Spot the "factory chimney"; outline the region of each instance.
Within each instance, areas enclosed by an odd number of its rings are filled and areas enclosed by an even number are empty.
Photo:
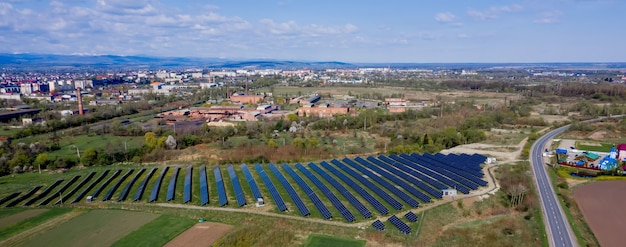
[[[84,115],[83,105],[81,91],[81,87],[77,87],[77,95],[78,107],[79,115]]]

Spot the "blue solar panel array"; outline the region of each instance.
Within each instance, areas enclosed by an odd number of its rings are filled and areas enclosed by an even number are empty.
[[[469,194],[470,188],[467,188],[462,181],[456,180],[461,177],[454,175],[450,172],[438,166],[434,165],[432,160],[426,158],[418,155],[414,156],[415,155],[410,155],[401,154],[402,158],[405,158],[412,161],[419,166],[423,166],[427,170],[433,171],[438,180],[443,181],[447,184],[454,188],[455,188],[465,194]],[[473,186],[477,188],[476,184]]]
[[[371,211],[364,206],[357,198],[340,183],[323,170],[313,163],[310,163],[309,166],[310,167],[327,181],[345,197],[362,215],[365,218],[370,218],[372,215]],[[333,201],[331,198],[331,202]]]
[[[388,209],[379,201],[375,198],[358,184],[325,161],[323,161],[319,164],[328,170],[334,175],[340,178],[340,179],[354,190],[369,203],[379,212],[384,215],[389,213],[389,209]],[[321,174],[324,171],[315,166],[311,166],[315,171]],[[329,176],[325,179],[332,178],[332,177]],[[370,218],[365,216],[363,217]]]
[[[371,190],[397,210],[403,209],[403,205],[392,197],[386,192],[381,189],[381,188],[368,180],[371,179],[378,178],[378,176],[374,175],[370,172],[367,179],[362,175],[355,171],[349,168],[334,158],[331,163],[335,165],[344,171],[363,184]]]
[[[27,192],[27,193],[12,201],[8,204],[6,205],[7,209],[8,207],[12,207],[16,205],[24,200],[28,198],[34,194],[40,189],[44,186],[38,185],[40,186],[36,186]]]
[[[431,198],[415,188],[397,176],[374,164],[365,160],[360,157],[356,157],[354,160],[363,165],[396,184],[406,191],[410,193],[424,202],[430,202]],[[403,195],[407,197],[402,200],[408,201],[406,202],[415,207],[416,207],[420,204],[409,196],[402,192]],[[397,190],[394,194],[399,191],[393,184],[389,184]]]
[[[56,198],[63,198],[64,195],[62,193],[67,189],[82,176],[78,175],[76,175],[71,179],[63,186],[57,191],[52,195],[41,202],[37,205],[40,206],[47,205],[49,202]]]
[[[56,187],[64,181],[63,179],[58,179],[60,180],[57,180],[50,185],[43,191],[39,194],[34,197],[22,205],[26,206],[29,206],[36,202],[38,200],[46,196]]]
[[[102,200],[102,201],[106,201],[110,200],[114,193],[120,185],[122,183],[126,180],[127,177],[131,175],[134,171],[134,169],[130,169],[115,183],[105,195]]]
[[[486,182],[469,173],[448,164],[435,156],[431,154],[425,154],[421,156],[430,161],[431,166],[434,166],[442,170],[443,174],[455,180],[460,182],[466,186],[470,188],[474,189],[478,188],[478,184],[482,184],[486,185]]]
[[[215,165],[213,169],[214,173],[214,176],[216,180],[216,184],[218,192],[219,207],[224,206],[228,204],[228,202],[222,176],[220,171],[219,166]]]
[[[332,214],[317,195],[303,179],[287,164],[283,164],[282,167],[296,182],[313,203],[314,205],[326,220],[332,218]]]
[[[407,212],[404,216],[405,218],[411,222],[416,222],[418,220],[418,216],[411,211]]]
[[[479,163],[477,164],[471,163],[468,159],[468,161],[457,159],[464,159],[461,157],[457,157],[453,155],[446,156],[442,154],[433,155],[431,154],[424,154],[423,157],[426,157],[432,160],[434,164],[455,174],[460,176],[465,179],[464,183],[468,183],[468,185],[473,187],[474,183],[480,186],[486,186],[487,182],[481,179],[484,175],[481,170],[470,169],[470,167],[475,168],[481,169]],[[464,166],[459,164],[461,162],[466,162],[473,165]],[[468,158],[471,156],[467,156]]]
[[[156,168],[152,168],[145,178],[142,181],[139,186],[137,190],[133,199],[133,201],[138,201],[141,199],[146,187],[148,182],[158,168],[154,167]]]
[[[187,170],[185,176],[184,184],[183,203],[186,203],[191,202],[192,198],[192,177],[193,165],[192,167],[191,165],[187,167]]]
[[[371,156],[366,159],[373,163],[386,170],[391,172],[409,182],[420,189],[426,192],[432,196],[436,198],[442,198],[443,194],[441,190],[436,189],[417,179],[412,175],[417,172],[405,166],[400,165],[396,162],[392,165],[386,163]],[[430,201],[430,198],[419,198],[426,202]],[[423,200],[427,199],[428,201]]]
[[[206,166],[202,165],[199,170],[200,190],[200,203],[201,205],[205,205],[209,203],[209,198],[208,185],[206,173]]]
[[[159,176],[155,182],[152,189],[150,199],[149,197],[149,202],[154,202],[158,199],[158,195],[161,187],[162,182],[169,169],[169,166],[166,166],[161,172]]]
[[[108,175],[109,171],[110,170],[106,170],[95,180],[86,188],[70,203],[74,203],[78,202],[94,187]]]
[[[377,230],[381,231],[385,229],[385,225],[379,220],[377,220],[372,223],[372,227],[373,227]]]
[[[229,165],[227,168],[231,182],[238,204],[240,207],[246,205],[247,203],[237,175],[232,165]]]
[[[455,188],[461,192],[465,194],[469,194],[469,189],[454,181],[448,178],[443,176],[427,165],[427,162],[422,161],[418,161],[414,158],[407,155],[401,154],[401,156],[391,155],[390,154],[389,158],[399,161],[408,165],[412,168],[417,170],[427,175],[448,186],[448,188]]]
[[[274,164],[269,164],[270,171],[277,177],[279,181],[285,189],[294,202],[294,203],[300,212],[302,216],[305,216],[310,215],[310,210],[308,209],[294,189],[288,181],[277,168]]]
[[[73,189],[69,192],[64,195],[63,196],[67,199],[63,199],[67,201],[70,198],[90,180],[97,173],[94,171],[92,171]],[[58,204],[62,203],[60,199],[59,201],[56,202],[55,205]],[[2,204],[1,202],[0,204]]]
[[[279,211],[283,211],[287,210],[287,208],[281,196],[274,185],[269,177],[260,164],[255,164],[255,168],[257,172],[264,182],[267,188],[275,202]]]
[[[410,227],[395,215],[393,215],[388,219],[388,223],[389,222],[397,228],[401,232],[405,234],[407,234],[411,233],[411,227]]]
[[[259,198],[263,198],[257,184],[248,168],[245,164],[241,164],[240,167],[242,170],[250,188],[255,200]]]
[[[95,199],[105,188],[107,186],[122,172],[120,171],[122,170],[118,169],[102,184],[100,185],[92,195],[92,199]]]
[[[175,193],[176,185],[179,173],[181,168],[177,166],[177,167],[174,168],[172,176],[170,180],[166,197],[166,201],[169,201],[174,200],[175,196]]]
[[[310,180],[315,184],[317,188],[321,190],[326,196],[337,210],[340,212],[347,222],[351,222],[355,220],[354,214],[352,214],[326,185],[303,166],[301,163],[296,164],[296,168],[306,176]]]
[[[139,170],[139,171],[129,182],[122,191],[117,200],[119,202],[125,200],[131,188],[138,178],[145,172],[145,168],[143,168]]]

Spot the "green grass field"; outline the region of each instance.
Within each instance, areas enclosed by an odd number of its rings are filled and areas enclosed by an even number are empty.
[[[144,141],[144,136],[129,136],[97,135],[80,135],[80,136],[65,138],[60,141],[60,149],[50,153],[50,158],[61,157],[77,157],[76,146],[81,152],[89,148],[118,150],[123,151],[126,145],[127,150],[133,148],[137,148],[142,146]]]
[[[330,246],[353,247],[360,247],[365,246],[366,241],[362,240],[349,239],[345,238],[341,238],[332,236],[313,234],[311,234],[303,245],[305,247],[326,247]]]
[[[27,220],[21,221],[20,222],[7,227],[1,228],[0,231],[0,240],[3,240],[20,232],[33,227],[50,219],[72,211],[72,209],[66,208],[52,208],[47,211],[36,216],[32,217]],[[16,210],[12,212],[19,212]],[[5,209],[1,210],[4,211]]]
[[[156,219],[146,224],[122,238],[113,244],[113,246],[162,246],[175,237],[196,223],[193,219],[177,217],[169,215],[161,215]]]
[[[158,217],[158,215],[140,212],[136,212],[116,210],[92,210],[58,226],[48,231],[43,232],[20,244],[23,246],[41,246],[52,243],[57,246],[109,246],[129,233]]]
[[[613,144],[607,143],[598,143],[601,145],[591,145],[579,144],[577,141],[577,149],[581,150],[597,152],[609,152],[613,146]]]

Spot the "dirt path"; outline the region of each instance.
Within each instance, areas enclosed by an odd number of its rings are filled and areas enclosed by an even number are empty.
[[[43,223],[29,229],[23,231],[5,240],[0,242],[0,246],[15,246],[34,236],[38,233],[46,231],[53,228],[74,218],[82,214],[87,211],[81,210],[74,210],[70,212],[56,217],[44,222]]]
[[[233,226],[219,223],[209,222],[203,222],[195,225],[182,233],[166,244],[165,247],[173,247],[196,246],[203,246],[208,247],[218,240],[227,233],[234,228]]]

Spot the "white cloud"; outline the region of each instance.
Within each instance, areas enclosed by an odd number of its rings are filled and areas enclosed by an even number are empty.
[[[435,19],[437,22],[444,23],[452,23],[456,21],[456,16],[453,14],[449,12],[441,12],[443,13],[438,13],[435,15]]]
[[[556,10],[552,11],[543,12],[539,18],[534,20],[535,23],[542,24],[552,24],[560,22],[561,18],[563,15],[564,14],[560,11]]]
[[[294,20],[278,23],[271,19],[263,19],[258,22],[261,24],[261,28],[273,34],[280,35],[308,36],[314,36],[335,35],[353,33],[357,31],[359,28],[352,24],[348,24],[341,26],[330,26],[314,24],[302,25],[297,24]]]
[[[524,7],[518,4],[512,4],[514,5],[498,6],[494,6],[489,8],[489,9],[482,11],[477,10],[473,9],[468,10],[467,14],[471,17],[472,17],[478,20],[493,20],[498,18],[502,15],[508,13],[521,12],[524,8]]]

